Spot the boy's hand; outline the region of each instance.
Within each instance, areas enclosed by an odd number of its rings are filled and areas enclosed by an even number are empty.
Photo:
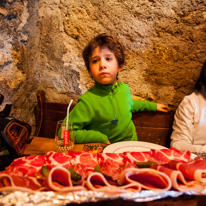
[[[109,140],[108,139],[107,144],[111,144]]]
[[[157,111],[166,112],[168,111],[168,106],[166,105],[157,103]]]

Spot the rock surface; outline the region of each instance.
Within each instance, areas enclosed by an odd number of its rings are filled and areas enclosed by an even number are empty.
[[[194,85],[204,61],[206,60],[206,1],[196,0],[106,0],[36,0],[5,0],[0,2],[0,93],[4,95],[5,101],[0,107],[1,111],[7,102],[13,104],[11,116],[28,123],[32,126],[32,133],[35,133],[37,103],[36,94],[39,89],[46,91],[46,101],[63,102],[69,102],[72,97],[76,102],[78,97],[91,87],[93,81],[88,74],[81,55],[83,49],[88,41],[95,36],[103,32],[117,36],[126,48],[127,54],[126,63],[123,70],[119,75],[119,80],[125,82],[130,86],[132,94],[135,98],[167,104],[172,108],[176,108],[184,96],[194,91]]]

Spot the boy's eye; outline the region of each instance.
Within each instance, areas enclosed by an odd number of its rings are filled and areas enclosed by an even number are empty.
[[[95,60],[92,60],[93,65],[95,62],[96,64],[98,60],[94,59]]]
[[[109,57],[105,59],[108,61],[111,61],[113,59]]]

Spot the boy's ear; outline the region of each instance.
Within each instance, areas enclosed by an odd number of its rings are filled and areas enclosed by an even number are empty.
[[[118,72],[120,72],[123,68],[124,65],[123,64],[118,68]]]

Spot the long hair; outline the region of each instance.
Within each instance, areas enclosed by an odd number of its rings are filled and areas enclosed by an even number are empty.
[[[206,61],[205,61],[201,69],[199,77],[195,85],[195,88],[198,92],[203,93],[201,92],[205,91],[206,87]]]

